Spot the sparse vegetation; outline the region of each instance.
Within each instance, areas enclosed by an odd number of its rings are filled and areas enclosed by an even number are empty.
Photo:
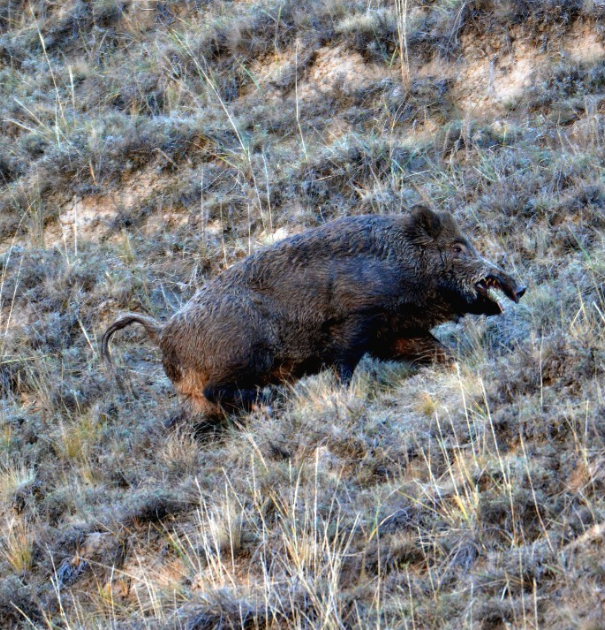
[[[88,629],[249,628],[585,628],[602,628],[605,455],[605,264],[604,9],[599,2],[396,1],[284,0],[184,2],[2,0],[0,11],[0,627]],[[326,373],[277,390],[272,405],[205,431],[177,422],[165,428],[178,406],[155,352],[138,330],[124,332],[116,357],[120,388],[98,363],[98,336],[119,311],[138,310],[165,319],[211,276],[264,243],[338,216],[402,211],[417,201],[451,210],[487,256],[513,270],[529,287],[523,302],[498,318],[466,320],[436,331],[459,357],[455,370],[364,362],[346,392]]]

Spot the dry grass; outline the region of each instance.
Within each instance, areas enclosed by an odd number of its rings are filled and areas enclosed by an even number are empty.
[[[0,624],[1,628],[132,629],[274,628],[529,629],[603,628],[604,419],[605,313],[605,191],[602,58],[577,60],[566,49],[566,38],[586,27],[600,46],[602,9],[597,2],[343,2],[339,0],[141,3],[72,0],[62,3],[10,1],[0,5],[0,523]],[[168,430],[163,425],[176,411],[176,400],[155,351],[138,330],[123,333],[115,350],[121,389],[98,363],[97,337],[119,311],[139,310],[164,319],[216,272],[274,239],[346,214],[401,212],[419,200],[454,212],[484,253],[530,285],[523,302],[496,318],[467,319],[436,331],[458,357],[452,370],[363,361],[347,391],[327,373],[276,389],[272,405],[206,432],[187,425]],[[520,40],[540,58],[531,86],[505,105],[473,110],[457,76],[471,76],[472,41],[505,58]]]

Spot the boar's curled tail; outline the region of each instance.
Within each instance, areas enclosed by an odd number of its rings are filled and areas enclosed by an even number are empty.
[[[108,366],[112,365],[108,344],[110,339],[115,332],[133,323],[138,323],[142,325],[150,338],[154,341],[156,341],[162,327],[155,319],[134,313],[129,313],[116,321],[107,329],[102,338],[100,346],[100,350],[101,356]]]

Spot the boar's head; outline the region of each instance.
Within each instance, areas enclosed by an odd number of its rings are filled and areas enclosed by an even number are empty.
[[[410,219],[408,236],[421,251],[422,266],[425,273],[430,274],[429,283],[446,302],[454,313],[461,315],[468,313],[474,314],[497,315],[504,311],[499,293],[517,303],[526,291],[526,287],[498,267],[481,256],[470,241],[460,230],[452,215],[446,212],[437,213],[423,206],[418,206],[413,209]]]

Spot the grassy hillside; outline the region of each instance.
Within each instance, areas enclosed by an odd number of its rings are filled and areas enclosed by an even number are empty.
[[[249,628],[595,629],[604,627],[605,443],[605,8],[600,1],[403,0],[367,2],[337,0],[171,1],[97,0],[0,0],[0,627],[94,630]],[[209,278],[260,246],[335,217],[367,213],[401,213],[418,201],[452,212],[483,253],[528,284],[526,297],[497,318],[471,318],[435,331],[456,352],[456,368],[422,368],[364,360],[347,391],[327,373],[276,390],[273,407],[227,421],[219,431],[199,436],[186,424],[166,429],[178,403],[152,344],[135,328],[114,337],[121,388],[99,363],[98,340],[107,325],[122,311],[134,310],[165,319]]]

